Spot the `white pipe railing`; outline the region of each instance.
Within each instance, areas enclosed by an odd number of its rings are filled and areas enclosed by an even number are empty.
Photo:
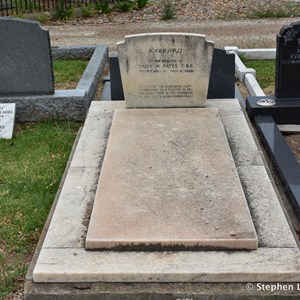
[[[251,96],[265,96],[265,93],[264,93],[256,79],[256,71],[251,68],[247,68],[242,61],[238,55],[241,54],[248,59],[275,59],[276,53],[276,49],[238,49],[238,47],[225,47],[226,53],[230,53],[235,55],[235,70],[238,80],[245,85],[248,91]]]

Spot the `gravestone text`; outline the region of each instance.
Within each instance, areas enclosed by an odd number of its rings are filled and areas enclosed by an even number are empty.
[[[10,103],[6,104],[0,104],[0,138],[7,139],[11,139],[13,135],[13,132],[15,120],[15,104],[13,103]]]
[[[126,105],[127,108],[150,107],[204,107],[207,95],[213,52],[213,43],[206,41],[205,35],[191,34],[168,33],[158,34],[144,34],[125,36],[125,42],[118,43],[119,60]]]

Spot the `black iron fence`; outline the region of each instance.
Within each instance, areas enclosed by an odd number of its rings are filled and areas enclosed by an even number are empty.
[[[33,13],[38,12],[49,11],[55,9],[59,6],[70,7],[79,7],[95,1],[96,0],[0,0],[0,16],[14,16],[19,15],[25,13]]]

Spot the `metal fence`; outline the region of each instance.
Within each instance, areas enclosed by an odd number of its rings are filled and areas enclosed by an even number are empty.
[[[94,2],[94,0],[0,0],[0,16],[11,16],[18,15],[24,13],[33,13],[38,12],[49,11],[63,5],[66,9],[71,6],[74,7],[79,7],[85,5],[89,3]]]

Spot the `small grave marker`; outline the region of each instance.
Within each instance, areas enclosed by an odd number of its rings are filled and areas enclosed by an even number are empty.
[[[7,139],[11,139],[13,135],[13,132],[15,120],[15,103],[9,103],[7,104],[0,104],[0,138]]]
[[[198,34],[176,33],[155,33],[151,34],[141,34],[126,36],[124,42],[118,43],[119,60],[125,99],[126,108],[159,107],[205,107],[209,82],[214,45],[215,43],[207,41],[205,36]]]
[[[300,22],[295,22],[288,26],[283,26],[280,32],[277,36],[276,68],[275,96],[278,98],[300,98],[300,33]]]

